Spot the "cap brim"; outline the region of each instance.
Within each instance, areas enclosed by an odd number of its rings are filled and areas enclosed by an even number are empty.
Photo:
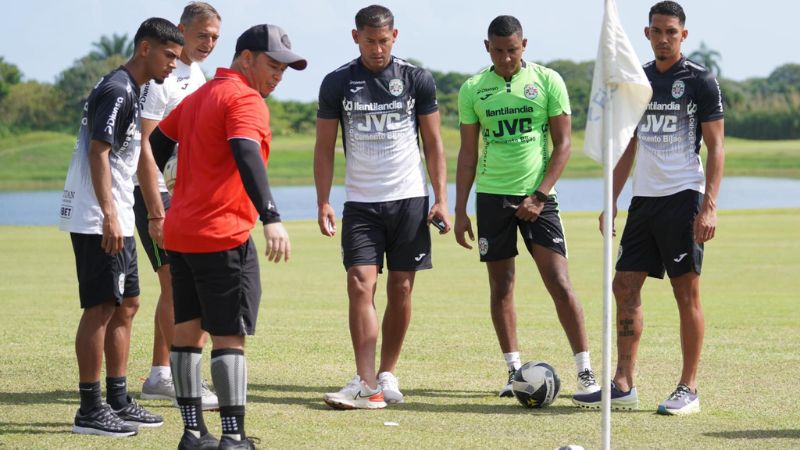
[[[307,66],[307,61],[300,56],[292,52],[288,51],[267,51],[266,54],[277,61],[286,64],[290,67],[296,70],[304,70]]]

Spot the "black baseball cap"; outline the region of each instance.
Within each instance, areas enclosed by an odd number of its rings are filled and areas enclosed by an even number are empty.
[[[307,60],[291,51],[291,43],[287,34],[282,28],[276,25],[266,24],[260,24],[252,27],[245,31],[237,40],[236,46],[235,50],[237,54],[244,50],[258,51],[262,51],[277,61],[283,63],[296,70],[304,70],[307,66]]]

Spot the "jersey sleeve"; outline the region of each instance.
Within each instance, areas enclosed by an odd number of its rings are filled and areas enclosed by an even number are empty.
[[[243,92],[238,98],[229,100],[225,116],[225,121],[226,139],[229,140],[239,138],[249,139],[261,144],[269,139],[270,134],[269,125],[269,111],[264,101],[260,96],[253,92]]]
[[[547,90],[548,96],[548,117],[554,117],[563,114],[571,115],[571,110],[567,88],[563,79],[556,71],[548,70],[548,74],[547,78],[548,82]]]
[[[326,76],[320,86],[318,106],[317,117],[323,119],[339,119],[341,116],[342,99],[340,86],[336,78],[332,72]]]
[[[158,123],[158,127],[165,136],[176,142],[180,142],[180,135],[178,127],[183,109],[183,102],[170,112],[170,114]]]
[[[128,127],[129,123],[124,123],[120,118],[127,117],[130,110],[134,105],[131,105],[129,100],[130,96],[124,86],[110,82],[105,82],[103,85],[98,87],[99,91],[90,99],[89,112],[93,116],[92,125],[90,132],[90,139],[109,143],[113,148],[122,143],[116,142],[115,136],[125,135],[117,132],[118,127]]]
[[[459,122],[462,124],[474,124],[479,122],[479,118],[475,112],[474,107],[474,103],[475,99],[474,94],[470,86],[470,81],[468,80],[463,83],[459,91],[458,100]]]
[[[415,81],[415,87],[416,93],[415,106],[417,115],[427,115],[438,111],[438,104],[436,94],[436,88],[434,79],[432,75],[428,70],[420,69]]]
[[[722,97],[720,86],[718,80],[709,71],[701,80],[701,91],[698,97],[698,117],[700,123],[715,121],[724,118],[723,110]]]
[[[168,103],[167,87],[166,86],[167,80],[160,85],[151,80],[143,87],[140,101],[142,106],[141,115],[142,118],[153,120],[159,120],[163,119],[165,114]]]

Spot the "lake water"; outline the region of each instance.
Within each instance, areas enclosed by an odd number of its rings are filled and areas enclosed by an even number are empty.
[[[737,209],[800,208],[800,180],[776,178],[742,177],[728,177],[723,180],[718,200],[718,208],[726,210]],[[58,223],[58,209],[60,205],[61,191],[25,191],[21,192],[0,192],[0,225],[54,225]],[[562,211],[568,212],[579,211],[600,211],[602,202],[603,179],[562,179],[557,185],[559,202]],[[284,220],[303,220],[316,219],[316,195],[314,186],[299,186],[297,187],[274,187],[272,191],[281,214]],[[343,186],[334,186],[331,193],[331,202],[340,217],[345,198]],[[630,201],[630,187],[632,183],[629,180],[618,202],[618,210],[626,211]],[[452,212],[455,200],[455,187],[452,183],[448,188],[449,206]],[[474,195],[471,195],[468,207],[470,214],[474,214]]]

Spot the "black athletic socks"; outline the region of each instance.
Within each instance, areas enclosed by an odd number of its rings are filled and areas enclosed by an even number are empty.
[[[94,382],[86,382],[88,383],[81,382],[79,383],[80,403],[80,409],[83,414],[87,414],[102,403],[101,385],[99,381]]]
[[[127,393],[127,387],[126,376],[121,377],[106,377],[106,387],[107,391],[106,402],[111,406],[113,410],[120,410],[129,404]]]

